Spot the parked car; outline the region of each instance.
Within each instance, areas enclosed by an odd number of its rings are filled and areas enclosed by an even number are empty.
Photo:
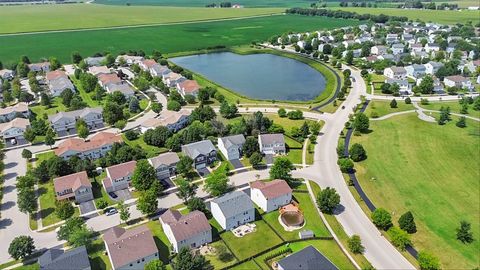
[[[118,210],[114,208],[110,208],[105,211],[106,216],[110,216],[118,213]]]
[[[110,197],[114,198],[114,199],[118,197],[114,192],[109,192],[108,195],[109,193]]]

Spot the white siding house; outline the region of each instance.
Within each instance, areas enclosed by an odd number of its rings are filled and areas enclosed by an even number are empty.
[[[283,206],[291,202],[292,198],[292,190],[286,182],[286,181],[277,179],[272,181],[266,182],[259,181],[251,182],[250,185],[251,198],[254,203],[266,212],[274,211]]]
[[[227,160],[232,160],[239,159],[242,155],[242,149],[243,145],[245,142],[245,137],[241,134],[237,135],[235,135],[226,137],[218,138],[218,143],[217,145],[219,149],[224,156]]]
[[[242,191],[235,191],[226,194],[220,197],[215,199],[210,202],[211,211],[213,216],[223,229],[230,230],[246,223],[255,221],[255,209],[252,202],[246,193]]]

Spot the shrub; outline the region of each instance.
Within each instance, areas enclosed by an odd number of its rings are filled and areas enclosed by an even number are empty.
[[[405,100],[405,104],[411,104],[411,100],[410,97],[407,97]]]
[[[137,139],[139,135],[138,132],[131,130],[127,130],[129,131],[125,132],[125,136],[127,139],[131,141],[131,140],[135,140]]]
[[[418,254],[418,258],[417,259],[421,270],[436,270],[440,269],[440,264],[438,258],[426,252],[422,251],[421,250]]]
[[[317,202],[318,206],[322,212],[329,214],[332,214],[335,208],[340,202],[340,197],[334,188],[327,187],[327,188],[320,191],[317,195]]]
[[[367,157],[366,151],[365,150],[361,144],[356,143],[351,146],[349,151],[350,157],[353,161],[357,162],[365,160]]]
[[[340,168],[343,173],[350,173],[353,171],[354,165],[354,164],[352,160],[348,158],[340,158],[337,162]]]
[[[411,245],[411,242],[409,234],[401,229],[397,227],[393,226],[387,232],[389,235],[393,244],[401,250],[404,251],[406,247]]]
[[[362,245],[360,236],[356,235],[354,235],[348,239],[348,246],[351,252],[355,254],[360,254],[364,252],[364,246]]]
[[[421,98],[420,102],[422,106],[423,105],[428,105],[429,104],[429,100],[425,98]]]
[[[378,112],[376,111],[372,111],[370,114],[370,118],[378,118],[379,116]]]
[[[95,202],[97,208],[99,209],[103,209],[107,207],[108,206],[108,202],[105,199],[101,198],[96,201]]]
[[[386,231],[387,230],[392,226],[392,221],[391,216],[389,212],[382,208],[377,208],[373,213],[372,211],[371,217],[373,222],[377,227]]]
[[[413,215],[410,211],[409,211],[405,213],[399,218],[398,222],[401,229],[409,233],[414,233],[417,231],[416,226]]]
[[[279,117],[283,117],[282,118],[287,116],[287,113],[285,109],[284,108],[280,108],[278,111],[278,113]]]
[[[391,103],[390,101],[390,107],[393,108],[397,108],[398,107],[397,102],[395,99],[392,99]]]

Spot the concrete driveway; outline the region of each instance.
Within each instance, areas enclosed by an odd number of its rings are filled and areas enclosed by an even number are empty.
[[[205,177],[209,175],[210,174],[210,170],[209,172],[208,168],[204,167],[206,168],[201,168],[197,169],[198,174],[203,177]]]
[[[91,201],[84,202],[79,204],[80,212],[81,214],[85,214],[96,210],[95,203],[94,205],[94,200],[89,200]]]
[[[117,196],[117,198],[113,198],[109,195],[110,198],[115,201],[119,201],[123,200],[124,201],[128,200],[132,198],[132,196],[129,190],[127,189],[122,189],[124,190],[119,190],[114,192]]]
[[[244,166],[239,159],[232,159],[234,160],[230,160],[230,162],[233,166],[235,169],[239,169],[244,167]]]
[[[267,164],[273,164],[273,155],[271,154],[265,154],[266,165]]]

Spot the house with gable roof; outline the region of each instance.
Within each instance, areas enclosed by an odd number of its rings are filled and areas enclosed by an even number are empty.
[[[230,230],[246,223],[255,221],[255,209],[252,202],[247,194],[242,191],[233,191],[215,199],[210,202],[210,206],[212,214],[215,219],[220,225],[224,230]]]
[[[76,173],[56,178],[53,180],[54,184],[54,188],[57,200],[73,199],[76,203],[80,203],[95,199],[94,198],[93,195],[91,182],[88,178],[86,171]]]
[[[275,211],[281,207],[290,203],[292,199],[292,190],[285,180],[276,179],[271,181],[266,182],[262,181],[255,181],[250,183],[250,196],[252,201],[264,211],[267,212]]]
[[[231,160],[240,159],[242,155],[242,151],[243,145],[245,142],[245,138],[243,134],[237,134],[239,135],[235,135],[224,137],[218,138],[218,144],[217,144],[220,151],[227,160]]]

